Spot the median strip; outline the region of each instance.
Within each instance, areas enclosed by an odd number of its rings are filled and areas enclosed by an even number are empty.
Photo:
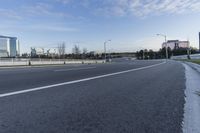
[[[122,74],[131,72],[141,70],[150,68],[161,65],[166,63],[167,62],[163,62],[161,63],[160,63],[148,66],[137,68],[123,71],[112,73],[98,76],[87,78],[78,80],[65,82],[56,84],[50,85],[39,87],[28,89],[17,91],[7,93],[1,94],[0,93],[0,98],[7,97],[9,96],[21,94],[35,91],[42,90],[46,89],[60,86],[73,84],[81,82],[88,81],[96,79],[98,79],[111,76]]]

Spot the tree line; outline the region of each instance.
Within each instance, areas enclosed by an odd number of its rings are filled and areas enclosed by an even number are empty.
[[[166,57],[166,48],[162,48],[158,51],[153,51],[152,49],[148,50],[147,49],[141,50],[136,52],[136,58],[139,59],[165,59]],[[168,58],[171,58],[172,56],[185,55],[190,54],[194,54],[198,53],[198,50],[196,48],[190,47],[189,49],[187,48],[182,48],[172,49],[169,47],[167,48],[168,54]]]

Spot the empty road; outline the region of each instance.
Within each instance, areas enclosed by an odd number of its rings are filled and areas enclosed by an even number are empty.
[[[55,66],[47,67],[19,68],[12,68],[0,69],[0,133],[182,133],[182,128],[184,101],[185,79],[185,71],[182,64],[174,61],[130,61],[121,59],[112,63],[104,64],[78,65]]]

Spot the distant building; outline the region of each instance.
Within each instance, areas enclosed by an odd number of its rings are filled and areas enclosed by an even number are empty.
[[[31,55],[32,57],[37,56],[44,55],[44,48],[31,48]]]
[[[53,56],[58,55],[58,49],[56,48],[51,48],[47,50],[47,55],[49,56]]]
[[[190,45],[189,41],[185,41],[173,40],[168,40],[167,43],[163,43],[162,46],[162,48],[166,47],[166,46],[172,49],[172,50],[180,48],[189,48],[189,43]]]
[[[20,48],[19,41],[16,37],[0,36],[0,57],[16,57],[20,55]]]

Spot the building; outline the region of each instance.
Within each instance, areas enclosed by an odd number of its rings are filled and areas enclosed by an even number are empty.
[[[0,36],[0,57],[16,57],[20,55],[20,48],[19,41],[16,37]]]
[[[33,57],[37,56],[44,55],[44,48],[31,48],[31,56]]]
[[[190,41],[186,41],[172,40],[168,40],[167,43],[163,43],[162,46],[162,48],[166,47],[166,46],[172,49],[172,50],[180,48],[189,48],[190,43],[188,42]]]
[[[47,56],[54,56],[58,55],[58,49],[56,48],[51,48],[47,50]]]

